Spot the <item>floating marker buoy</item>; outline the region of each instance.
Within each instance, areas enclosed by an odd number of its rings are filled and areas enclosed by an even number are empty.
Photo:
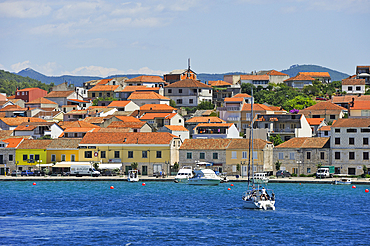
[[[34,185],[36,185],[35,181],[33,184]]]
[[[142,186],[145,186],[147,184],[143,183],[142,182]]]
[[[351,187],[354,189],[357,187],[354,185]]]
[[[369,191],[369,189],[365,189],[365,192],[368,193]]]
[[[231,190],[231,188],[228,188],[228,190]]]
[[[301,183],[298,184],[301,185]]]
[[[114,189],[114,186],[110,186],[110,189]]]
[[[231,184],[231,186],[234,186],[234,184]]]

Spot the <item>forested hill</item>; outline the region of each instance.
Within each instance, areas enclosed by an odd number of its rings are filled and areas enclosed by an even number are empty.
[[[341,80],[349,77],[350,75],[340,72],[324,67],[316,65],[292,65],[289,69],[283,70],[280,72],[287,74],[291,77],[295,77],[299,72],[327,72],[329,73],[331,77],[331,81],[341,81]]]
[[[54,84],[53,83],[48,85],[41,82],[35,79],[30,78],[21,76],[2,70],[0,70],[0,92],[5,94],[6,92],[7,96],[14,95],[14,94],[17,88],[20,89],[37,87],[38,88],[45,89],[43,90],[49,91],[50,88],[54,86]]]

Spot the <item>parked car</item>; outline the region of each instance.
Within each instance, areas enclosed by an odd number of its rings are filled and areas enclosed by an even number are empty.
[[[24,170],[21,172],[21,176],[33,176],[34,174],[32,171],[28,170]]]
[[[13,170],[11,174],[11,176],[20,176],[21,175],[21,171],[19,170]]]
[[[33,173],[34,176],[43,176],[46,174],[44,172],[39,170],[35,170]]]
[[[327,101],[329,99],[322,97],[316,97],[316,101],[317,100]]]
[[[284,170],[279,170],[280,171],[277,171],[276,175],[277,179],[279,177],[285,178],[283,177],[291,177],[291,175],[288,171]]]

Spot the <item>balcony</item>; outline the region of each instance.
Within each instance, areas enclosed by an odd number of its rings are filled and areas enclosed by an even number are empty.
[[[218,107],[218,109],[217,107],[218,111],[241,111],[241,107]]]
[[[227,120],[229,122],[235,122],[235,121],[239,122],[240,121],[240,117],[228,117]]]

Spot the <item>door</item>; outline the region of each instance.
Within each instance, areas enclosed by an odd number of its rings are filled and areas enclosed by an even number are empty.
[[[126,165],[125,168],[125,173],[127,176],[129,172],[127,171],[132,170],[132,167],[127,165]]]
[[[156,174],[160,174],[158,173],[162,172],[162,164],[153,164],[153,175]]]
[[[348,174],[351,175],[356,175],[356,169],[354,168],[348,168]]]
[[[142,166],[142,175],[148,175],[148,167],[146,166]]]
[[[3,155],[0,155],[0,164],[4,164],[4,160]]]

